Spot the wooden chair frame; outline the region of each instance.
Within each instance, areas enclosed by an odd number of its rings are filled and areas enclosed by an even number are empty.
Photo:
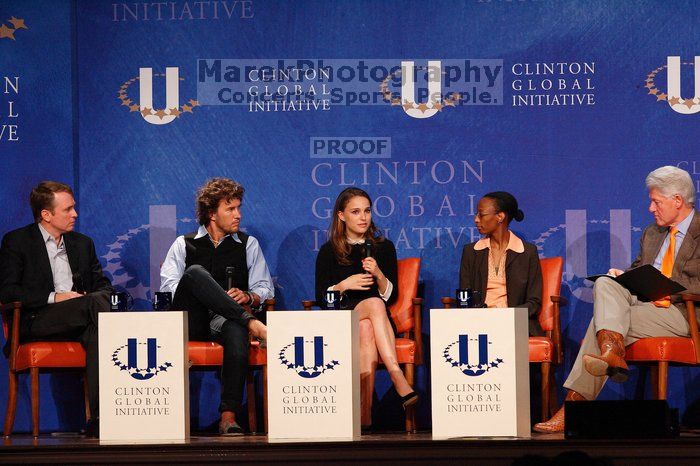
[[[543,421],[549,419],[556,409],[557,402],[556,387],[554,381],[554,367],[563,362],[563,349],[561,331],[561,326],[560,307],[568,304],[567,300],[563,297],[559,295],[551,295],[549,297],[553,306],[553,325],[551,330],[545,331],[545,337],[551,341],[553,347],[552,362],[542,361],[529,361],[533,364],[540,364],[541,380],[541,388],[540,392],[541,402],[541,418]],[[444,297],[440,299],[445,308],[453,308],[457,302],[456,298]]]
[[[55,371],[70,369],[77,369],[83,371],[83,383],[86,420],[90,420],[90,411],[88,399],[87,380],[84,376],[84,362],[82,367],[75,367],[71,366],[66,368],[31,366],[25,369],[17,370],[16,357],[21,346],[19,342],[20,332],[20,323],[22,302],[12,302],[5,304],[0,304],[0,311],[5,324],[12,322],[8,332],[5,336],[10,341],[10,353],[8,359],[8,395],[4,428],[4,437],[9,438],[12,433],[16,412],[18,388],[18,379],[20,374],[28,371],[30,378],[30,389],[32,424],[32,434],[35,438],[39,436],[40,421],[39,410],[40,400],[39,379],[40,369]],[[50,342],[58,344],[62,342]]]
[[[255,370],[262,369],[262,378],[263,428],[263,432],[267,432],[268,414],[267,385],[267,364],[261,365],[249,365],[246,377],[247,407],[249,430],[253,433],[258,432],[257,405],[257,393],[255,383]],[[192,364],[191,368],[197,370],[212,370],[220,368],[221,364],[206,364],[196,365]],[[274,311],[275,299],[268,299],[264,301],[264,311],[269,312]],[[218,345],[215,341],[210,343]]]
[[[668,384],[668,371],[669,365],[680,366],[692,366],[700,364],[700,334],[698,329],[697,314],[695,303],[700,301],[700,294],[682,293],[682,298],[685,302],[690,333],[690,337],[654,337],[641,339],[626,348],[634,350],[635,345],[641,345],[657,343],[663,350],[668,340],[690,340],[694,351],[690,358],[683,361],[674,360],[674,354],[662,354],[661,358],[637,359],[628,354],[629,358],[625,357],[628,363],[638,365],[645,365],[650,366],[651,372],[652,392],[654,399],[667,400]]]
[[[422,316],[422,309],[423,299],[418,297],[414,297],[411,302],[414,325],[409,331],[398,334],[397,337],[413,340],[415,344],[414,363],[401,363],[399,364],[409,385],[414,386],[415,382],[415,366],[423,364]],[[417,427],[415,405],[406,408],[405,428],[407,433],[413,433],[417,432]],[[304,310],[310,310],[318,304],[313,300],[303,300],[302,303]]]

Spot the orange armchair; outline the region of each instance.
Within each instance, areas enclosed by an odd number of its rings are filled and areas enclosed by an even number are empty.
[[[5,439],[10,436],[13,428],[16,410],[19,374],[28,371],[30,376],[30,389],[32,420],[32,433],[35,438],[39,436],[39,370],[69,369],[79,369],[84,371],[86,358],[86,353],[79,342],[67,341],[38,341],[19,344],[19,332],[21,309],[22,305],[19,301],[6,304],[0,304],[4,339],[10,343],[10,353],[8,359],[9,372],[8,395],[4,429]],[[84,378],[85,403],[86,419],[90,418],[89,406],[87,395],[87,383]]]
[[[541,378],[541,416],[544,421],[553,413],[556,402],[556,395],[553,377],[553,366],[562,363],[563,357],[560,317],[560,306],[568,304],[566,299],[560,296],[564,262],[562,257],[540,258],[543,279],[542,304],[538,316],[539,323],[546,336],[538,337],[529,337],[529,363],[540,364]],[[445,308],[450,308],[456,304],[455,298],[442,298],[442,302]]]
[[[263,431],[267,432],[267,365],[266,348],[262,348],[259,341],[251,340],[248,361],[249,366],[246,381],[248,404],[248,415],[250,432],[257,432],[256,390],[254,380],[254,371],[262,368],[263,400]],[[223,366],[223,346],[213,341],[189,341],[188,346],[189,361],[194,369],[205,369]],[[275,299],[267,299],[264,303],[265,311],[274,311]]]
[[[698,326],[695,302],[700,301],[700,295],[685,293],[681,295],[686,304],[688,321],[690,330],[690,337],[654,337],[640,339],[626,347],[625,360],[629,363],[641,365],[651,365],[652,391],[655,399],[667,399],[667,381],[669,365],[700,365],[700,336],[698,332]]]
[[[396,347],[397,359],[409,384],[413,386],[415,382],[415,366],[423,363],[423,351],[421,319],[422,298],[418,298],[418,287],[420,267],[420,258],[405,258],[398,261],[397,283],[395,287],[397,291],[397,300],[388,308],[397,330]],[[407,432],[416,432],[417,428],[415,417],[415,406],[407,407],[405,424]],[[311,300],[303,300],[302,304],[305,310],[309,310],[318,303]]]

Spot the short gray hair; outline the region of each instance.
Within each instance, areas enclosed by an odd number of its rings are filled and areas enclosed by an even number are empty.
[[[695,203],[695,187],[690,175],[687,171],[674,166],[663,166],[649,173],[645,181],[648,190],[656,189],[664,196],[668,198],[675,196],[676,194],[680,196],[686,204],[692,207]]]

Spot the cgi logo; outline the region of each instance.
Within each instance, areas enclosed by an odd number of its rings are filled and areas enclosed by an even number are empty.
[[[147,380],[162,372],[166,372],[168,368],[172,367],[172,363],[166,362],[159,364],[157,361],[157,349],[162,347],[158,346],[155,338],[148,338],[146,343],[138,343],[136,338],[129,338],[126,345],[118,347],[112,354],[112,362],[122,371],[126,371],[133,378],[137,380]],[[147,366],[142,368],[138,367],[138,353],[137,349],[138,345],[147,346]],[[125,364],[121,359],[125,348],[128,356]]]
[[[295,336],[293,342],[283,347],[279,354],[280,363],[290,370],[295,370],[300,377],[309,379],[317,377],[328,370],[333,370],[340,362],[336,360],[332,360],[327,364],[324,359],[324,349],[329,345],[325,344],[322,336],[315,336],[313,340],[305,340],[300,336]],[[305,348],[310,345],[313,349],[313,358],[307,365]],[[289,354],[291,349],[293,349],[293,355]]]
[[[445,347],[443,354],[446,363],[453,367],[457,367],[462,373],[468,376],[480,376],[492,369],[498,368],[504,361],[500,358],[489,360],[488,347],[491,343],[486,334],[479,334],[477,339],[471,338],[466,334],[461,334],[458,339]],[[470,354],[470,345],[474,349],[470,342],[476,343],[477,355],[477,361],[472,361],[474,356]]]
[[[190,99],[187,104],[180,106],[179,101],[179,82],[185,79],[179,77],[179,67],[166,67],[166,74],[154,74],[159,77],[165,77],[166,84],[165,107],[160,109],[155,108],[153,102],[153,73],[152,68],[139,68],[139,75],[124,82],[120,87],[118,97],[122,106],[128,107],[130,112],[139,112],[145,121],[151,124],[158,125],[168,124],[186,113],[193,113],[193,109],[199,105],[198,100]],[[139,81],[139,89],[140,103],[135,102],[128,94],[129,87],[137,80]]]
[[[380,90],[386,103],[401,107],[408,116],[419,119],[429,118],[446,108],[461,105],[501,105],[503,97],[502,60],[495,59],[468,60],[429,60],[427,67],[415,66],[414,61],[401,61],[401,68],[387,76],[380,85]],[[397,78],[397,74],[401,75],[400,97],[396,96],[389,87]],[[424,87],[416,89],[417,76],[424,73],[427,81],[427,89]],[[445,89],[443,93],[443,81]]]
[[[681,61],[679,56],[667,56],[667,65],[655,69],[648,74],[645,86],[648,90],[648,94],[656,97],[658,103],[666,101],[674,112],[688,115],[700,112],[700,56],[694,56],[694,63]],[[693,66],[694,70],[694,95],[690,98],[683,98],[681,94],[681,64],[685,66]],[[657,75],[664,70],[666,69],[667,92],[664,93],[658,89],[656,81]]]

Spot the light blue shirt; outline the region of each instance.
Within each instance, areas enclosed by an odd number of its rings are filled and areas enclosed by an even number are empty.
[[[261,302],[274,297],[274,289],[271,276],[259,243],[253,236],[249,236],[246,246],[246,259],[248,270],[248,291],[260,295]],[[184,235],[178,237],[169,250],[161,269],[161,284],[160,291],[175,293],[180,280],[184,274],[186,261],[186,244]],[[200,226],[194,239],[203,237],[209,234],[204,226]],[[242,243],[236,232],[229,235],[238,243]]]
[[[676,238],[674,250],[674,258],[675,258],[686,235],[694,215],[695,210],[692,210],[690,214],[682,221],[677,226]],[[660,270],[662,261],[670,242],[670,228],[654,261],[653,266]]]
[[[55,303],[55,297],[56,293],[67,292],[72,290],[73,284],[72,270],[71,270],[64,241],[61,235],[57,243],[54,237],[39,223],[37,223],[45,244],[51,268],[55,291],[50,293],[48,297],[47,304],[51,304]]]

